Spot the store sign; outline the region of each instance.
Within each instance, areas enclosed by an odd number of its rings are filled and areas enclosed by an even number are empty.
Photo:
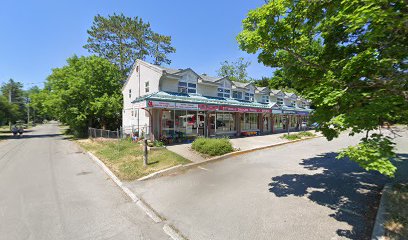
[[[224,111],[235,112],[236,112],[240,109],[237,107],[223,106],[222,107],[221,105],[220,110]]]
[[[283,113],[286,114],[294,114],[297,112],[293,111],[285,111],[284,109]]]
[[[175,108],[179,109],[192,110],[197,110],[198,108],[198,104],[182,103],[176,103],[175,106]]]
[[[147,107],[152,108],[175,108],[175,104],[174,102],[170,102],[154,101],[148,101],[147,106]]]

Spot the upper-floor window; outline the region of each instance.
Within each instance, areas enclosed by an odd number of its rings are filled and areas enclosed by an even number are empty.
[[[129,98],[131,98],[131,93],[132,95],[131,90],[132,89],[129,89],[129,93],[128,94]]]
[[[269,96],[267,95],[262,95],[262,99],[261,99],[263,103],[269,103]]]
[[[277,104],[279,105],[283,105],[283,98],[277,98]]]
[[[197,85],[194,83],[189,83],[180,81],[178,85],[178,92],[183,93],[197,93]]]
[[[248,101],[254,101],[254,95],[255,94],[246,92],[245,95],[245,100]]]
[[[292,100],[291,101],[291,106],[294,107],[296,106],[296,101]]]
[[[145,92],[148,93],[149,91],[149,82],[147,82],[149,81],[145,82]]]
[[[242,92],[237,91],[233,91],[232,97],[235,99],[242,99]]]
[[[229,98],[231,97],[231,90],[223,87],[219,87],[221,88],[218,88],[218,93],[217,95],[218,97]]]

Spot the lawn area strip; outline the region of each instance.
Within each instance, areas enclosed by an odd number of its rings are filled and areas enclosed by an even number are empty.
[[[137,179],[161,170],[182,164],[190,163],[190,161],[164,148],[153,151],[149,151],[148,160],[149,164],[145,167],[143,164],[143,152],[142,145],[137,143],[131,142],[128,140],[122,140],[98,139],[93,140],[89,139],[85,139],[81,140],[77,140],[81,147],[92,153],[96,156],[120,179],[129,181]]]
[[[385,205],[385,209],[387,213],[384,224],[385,232],[385,236],[391,239],[408,239],[408,183],[395,183],[386,191],[387,197],[387,201]]]

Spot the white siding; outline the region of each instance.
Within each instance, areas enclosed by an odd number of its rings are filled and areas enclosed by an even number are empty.
[[[202,84],[199,83],[197,86],[197,93],[203,95],[203,96],[207,96],[216,97],[217,95],[218,88],[217,86],[213,86]]]
[[[160,81],[160,90],[162,91],[177,92],[178,90],[178,80],[176,79],[165,78],[163,77]]]

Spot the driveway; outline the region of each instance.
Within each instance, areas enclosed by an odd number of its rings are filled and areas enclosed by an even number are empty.
[[[109,177],[72,142],[64,139],[59,133],[59,127],[55,124],[48,124],[34,128],[32,132],[25,133],[23,137],[0,142],[0,239],[14,240],[21,239],[48,239],[53,240],[66,239],[169,239],[164,233],[161,225],[155,224],[111,181]]]
[[[134,191],[191,240],[228,239],[369,239],[380,197],[380,192],[387,179],[379,174],[366,172],[349,160],[335,160],[336,152],[340,149],[358,142],[359,138],[342,135],[339,139],[329,142],[321,138],[291,144],[238,156],[220,162],[212,163],[190,170],[183,174],[145,181],[128,183],[129,187]],[[399,142],[399,152],[408,153],[408,142],[405,135],[405,140]]]

